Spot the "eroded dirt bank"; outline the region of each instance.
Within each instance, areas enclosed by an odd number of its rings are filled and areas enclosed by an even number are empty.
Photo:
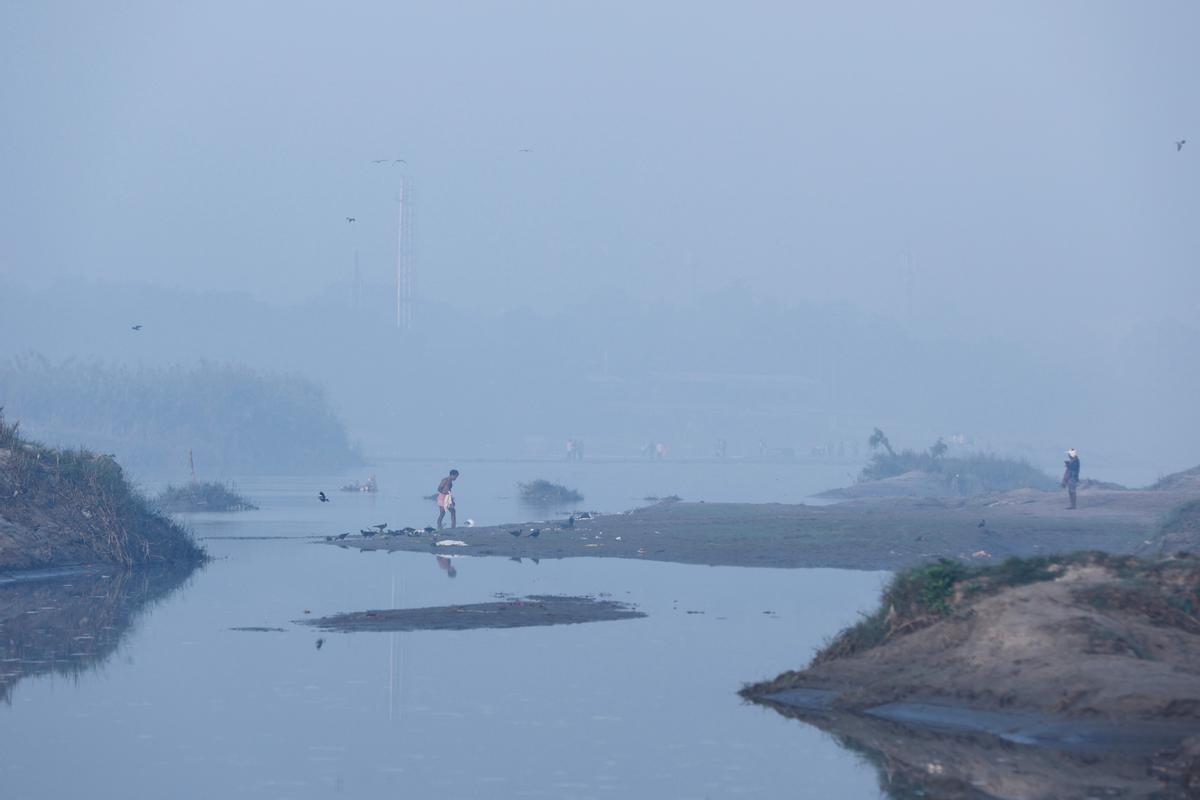
[[[1149,561],[1094,552],[1063,557],[1016,560],[985,569],[944,561],[897,575],[884,593],[879,611],[838,635],[806,668],[743,688],[743,696],[820,725],[845,729],[874,749],[882,749],[878,720],[950,734],[992,737],[1014,744],[1039,745],[1080,753],[1139,751],[1200,791],[1200,573],[1200,558],[1185,556]],[[1125,769],[1117,785],[1137,773]],[[1133,794],[1152,796],[1144,785]],[[896,756],[911,762],[914,752]],[[957,767],[970,762],[958,757]]]

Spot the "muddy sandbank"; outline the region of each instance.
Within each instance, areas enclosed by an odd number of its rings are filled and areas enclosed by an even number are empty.
[[[1150,547],[1160,519],[1177,505],[1198,495],[1190,491],[1080,490],[1078,510],[1067,510],[1065,494],[1028,490],[966,498],[869,498],[828,505],[679,502],[662,503],[625,513],[599,515],[563,530],[563,518],[498,526],[448,529],[432,536],[353,536],[333,544],[367,550],[441,551],[433,542],[442,537],[466,543],[453,551],[464,554],[529,558],[612,557],[713,565],[769,567],[832,567],[889,571],[942,558],[986,560],[1088,549],[1119,553],[1143,552]]]
[[[572,624],[640,618],[647,615],[627,604],[605,599],[580,596],[533,595],[529,597],[475,604],[387,610],[373,610],[338,614],[316,619],[297,621],[326,630],[342,632],[494,629]]]

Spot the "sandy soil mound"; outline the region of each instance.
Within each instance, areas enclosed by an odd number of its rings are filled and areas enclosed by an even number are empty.
[[[1200,551],[1200,499],[1185,502],[1173,509],[1164,520],[1159,531],[1159,550],[1163,553],[1177,553],[1181,551],[1195,552]]]
[[[885,498],[902,497],[956,497],[960,494],[944,476],[920,470],[913,470],[903,474],[879,480],[861,482],[820,493],[818,497],[831,499]]]
[[[1151,720],[1200,721],[1200,559],[1172,559],[1151,564],[1133,559],[1095,554],[1054,560],[1014,560],[1008,569],[970,570],[944,565],[900,576],[889,590],[893,603],[833,641],[806,670],[746,689],[751,697],[795,686],[830,689],[838,692],[835,708],[861,709],[897,701],[941,703],[978,709],[1024,710],[1062,715]]]
[[[1168,475],[1160,479],[1149,488],[1153,490],[1178,491],[1191,492],[1200,491],[1200,466]]]

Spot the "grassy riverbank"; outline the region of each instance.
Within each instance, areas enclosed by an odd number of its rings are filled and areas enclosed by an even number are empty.
[[[6,424],[0,411],[0,570],[34,569],[96,563],[130,566],[148,563],[199,564],[206,557],[185,530],[161,514],[133,490],[114,458],[84,450],[58,450],[25,440],[19,433],[18,424]]]

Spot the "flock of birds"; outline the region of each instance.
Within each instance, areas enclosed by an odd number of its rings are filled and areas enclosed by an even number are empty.
[[[437,533],[438,529],[428,526],[421,528],[406,527],[397,529],[390,529],[387,522],[360,529],[359,534],[362,538],[372,538],[376,536],[386,536],[395,537],[399,536],[418,537]],[[593,519],[594,515],[590,512],[584,512],[580,514],[573,514],[565,521],[557,525],[556,529],[562,531],[575,529],[576,521],[585,521]],[[532,527],[526,530],[518,529],[509,530],[508,534],[515,538],[523,537],[536,539],[542,534],[543,530],[552,530],[549,528]],[[348,531],[339,534],[325,537],[325,541],[330,542],[343,541],[352,536],[352,532]],[[320,502],[329,502],[328,498],[322,490],[318,495]],[[468,520],[468,527],[474,527],[473,521]]]
[[[413,537],[436,533],[436,529],[428,526],[421,529],[409,527],[398,529],[389,529],[387,522],[359,530],[359,535],[364,538],[371,538],[378,535],[391,536],[408,536]],[[325,537],[326,542],[343,541],[353,534],[349,531],[337,535]]]

